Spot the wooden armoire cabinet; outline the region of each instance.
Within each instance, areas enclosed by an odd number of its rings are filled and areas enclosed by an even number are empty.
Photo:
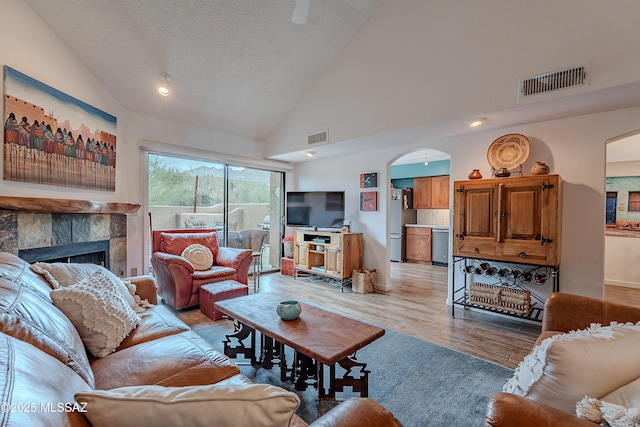
[[[557,175],[456,181],[454,185],[453,255],[457,256],[536,265],[558,266],[560,261],[562,179]]]

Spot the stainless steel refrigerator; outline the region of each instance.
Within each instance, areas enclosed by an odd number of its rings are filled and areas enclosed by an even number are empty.
[[[412,192],[404,190],[393,190],[390,203],[390,257],[391,261],[404,262],[406,258],[405,253],[405,224],[416,224],[417,218],[417,211],[413,209]]]

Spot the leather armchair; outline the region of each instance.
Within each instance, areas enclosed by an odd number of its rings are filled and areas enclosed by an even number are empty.
[[[251,250],[223,247],[219,246],[217,234],[215,230],[201,229],[190,229],[188,230],[153,230],[152,235],[152,255],[151,262],[157,283],[159,296],[168,304],[177,309],[182,309],[199,305],[199,290],[200,286],[218,281],[234,280],[247,285],[248,273],[252,260]],[[190,244],[200,244],[209,248],[213,255],[213,265],[209,270],[201,271],[195,270],[192,264],[180,255]]]
[[[563,293],[553,293],[546,299],[542,325],[542,332],[537,341],[536,346],[543,340],[556,334],[587,328],[593,323],[598,323],[604,326],[614,321],[621,323],[640,321],[640,308],[608,302],[599,299]],[[502,392],[492,395],[486,408],[484,427],[500,427],[515,426],[528,427],[582,426],[587,427],[595,424],[544,404],[519,396]]]

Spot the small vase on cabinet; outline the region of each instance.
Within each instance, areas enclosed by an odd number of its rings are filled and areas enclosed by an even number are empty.
[[[510,176],[511,175],[510,171],[506,168],[503,167],[495,171],[495,176],[501,178],[505,178]]]
[[[544,175],[549,174],[550,170],[549,166],[543,161],[538,161],[532,166],[531,170],[531,174],[534,175]]]
[[[479,169],[473,169],[471,173],[468,176],[469,179],[481,179],[482,177],[481,172],[480,174]]]

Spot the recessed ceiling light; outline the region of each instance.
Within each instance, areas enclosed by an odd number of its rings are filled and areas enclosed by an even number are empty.
[[[163,96],[168,96],[170,93],[171,82],[171,78],[169,74],[167,73],[161,73],[160,76],[160,82],[158,88],[158,92]]]
[[[471,128],[479,126],[484,123],[487,119],[482,117],[476,117],[467,123],[470,128],[471,126]]]
[[[305,153],[308,157],[312,157],[317,153],[314,151],[306,151]]]

